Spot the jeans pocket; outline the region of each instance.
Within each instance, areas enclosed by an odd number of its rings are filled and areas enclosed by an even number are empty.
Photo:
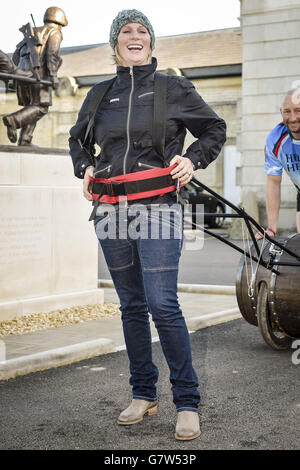
[[[179,260],[180,256],[180,246],[181,240],[174,239],[170,238],[170,239],[164,238],[166,239],[162,239],[154,240],[155,239],[142,240],[140,246],[140,251],[142,259],[142,268],[144,272],[157,272],[178,271]]]
[[[127,269],[133,266],[134,262],[134,257],[133,248],[129,241],[125,239],[105,239],[103,240],[99,240],[101,245],[106,262],[109,270],[112,271],[122,271]]]
[[[94,224],[96,230],[96,228],[98,223],[103,221],[108,222],[109,218],[110,215],[106,213],[107,214],[96,215],[95,219],[94,220]]]

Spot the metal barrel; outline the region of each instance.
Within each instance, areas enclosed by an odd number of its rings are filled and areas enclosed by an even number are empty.
[[[270,242],[265,240],[261,258],[264,262],[268,263],[272,257],[275,263],[283,263],[278,265],[274,264],[274,272],[255,262],[243,255],[238,266],[236,280],[236,295],[241,314],[247,322],[258,327],[257,308],[257,299],[260,286],[263,281],[266,284],[268,292],[268,306],[272,320],[285,335],[296,338],[300,337],[300,260],[299,262],[283,250],[278,249]],[[294,234],[284,238],[276,237],[276,241],[280,242],[282,245],[300,257],[300,234]],[[253,245],[250,250],[252,256],[258,256]],[[252,287],[252,291],[249,286],[254,272]],[[261,239],[258,243],[261,250],[263,242]]]
[[[270,279],[268,297],[268,301],[271,315],[273,315],[283,332],[289,336],[294,337],[300,337],[300,267],[289,264],[294,262],[288,254],[283,251],[282,254],[278,254],[277,258],[280,263],[288,263],[277,267],[281,275],[272,274]],[[300,234],[295,234],[286,239],[286,246],[295,253],[300,256]]]
[[[236,295],[239,308],[242,315],[247,322],[258,327],[257,310],[257,299],[259,286],[259,282],[263,280],[268,283],[269,278],[271,274],[270,271],[262,266],[258,266],[258,263],[245,255],[243,255],[240,260],[236,277]],[[268,251],[271,243],[265,240],[262,254],[262,258],[265,258],[265,255]],[[253,285],[253,291],[250,293],[250,283],[252,274],[256,272],[256,274]],[[251,255],[257,257],[257,253],[253,244],[250,249]],[[262,248],[263,241],[261,240],[257,242],[260,249]]]

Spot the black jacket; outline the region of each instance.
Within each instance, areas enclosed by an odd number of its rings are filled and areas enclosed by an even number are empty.
[[[69,144],[75,175],[79,178],[83,178],[85,169],[88,165],[95,165],[95,176],[105,178],[147,169],[147,165],[157,167],[165,166],[161,158],[152,147],[152,123],[154,94],[153,90],[154,78],[157,62],[153,59],[152,64],[141,66],[134,66],[132,75],[130,67],[117,67],[117,77],[113,84],[104,97],[95,117],[95,124],[94,141],[101,149],[100,154],[93,160],[86,149],[81,147],[78,139],[83,141],[88,121],[88,105],[104,82],[96,85],[89,91],[79,113],[77,122],[70,130]],[[173,76],[168,76],[167,93],[167,117],[165,147],[165,160],[167,165],[176,154],[181,155],[187,128],[197,140],[190,145],[183,156],[190,158],[196,169],[203,168],[216,159],[226,139],[226,124],[203,100],[189,81],[183,77]]]

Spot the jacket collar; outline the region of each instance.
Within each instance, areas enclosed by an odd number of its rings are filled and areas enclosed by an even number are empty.
[[[157,66],[157,62],[156,58],[152,57],[152,63],[150,64],[139,66],[133,66],[132,68],[135,81],[138,81],[143,80],[151,75],[153,75],[156,70]],[[117,66],[117,81],[120,83],[129,82],[131,81],[130,72],[130,67]]]

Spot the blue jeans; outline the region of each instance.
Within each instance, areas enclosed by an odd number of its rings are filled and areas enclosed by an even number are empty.
[[[189,410],[197,411],[200,399],[197,376],[193,368],[189,336],[185,321],[178,302],[177,291],[178,265],[182,246],[183,230],[182,207],[178,204],[165,204],[160,206],[141,206],[141,213],[131,208],[110,209],[108,214],[99,215],[99,208],[95,222],[95,229],[120,301],[120,306],[125,342],[130,364],[130,382],[133,392],[133,398],[153,401],[157,399],[156,385],[158,378],[158,370],[152,359],[152,347],[149,317],[150,312],[158,333],[163,352],[170,370],[170,381],[172,385],[173,399],[177,411]]]

